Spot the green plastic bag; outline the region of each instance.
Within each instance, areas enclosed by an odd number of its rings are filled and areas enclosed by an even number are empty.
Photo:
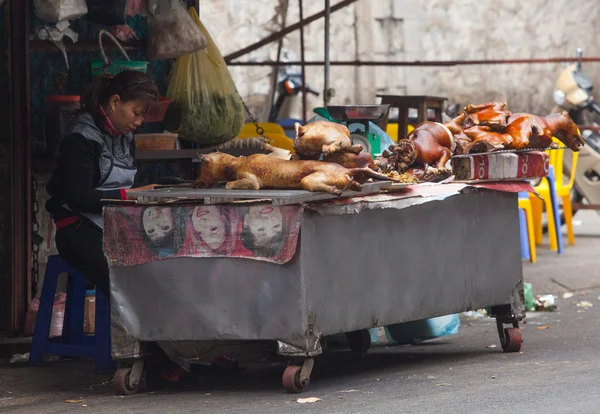
[[[175,105],[170,105],[165,122],[165,126],[185,139],[190,140],[202,145],[216,145],[235,138],[240,132],[244,123],[244,106],[225,62],[216,45],[199,19],[196,11],[192,8],[190,14],[197,24],[207,42],[207,47],[190,54],[179,57],[174,65],[167,93],[167,97],[171,99]],[[172,116],[176,109],[178,116]]]
[[[533,309],[535,309],[534,300],[533,288],[531,283],[524,283],[524,299],[526,311],[530,311]]]

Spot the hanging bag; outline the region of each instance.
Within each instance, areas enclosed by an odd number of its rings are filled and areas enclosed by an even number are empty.
[[[235,138],[240,132],[244,122],[244,110],[242,101],[225,62],[216,45],[199,19],[196,11],[192,8],[190,14],[202,32],[207,42],[206,48],[178,58],[173,68],[171,79],[169,85],[167,95],[175,104],[170,106],[165,122],[172,131],[178,132],[181,137],[205,145],[216,145]]]
[[[161,60],[177,58],[184,55],[206,48],[207,42],[202,32],[196,23],[179,0],[151,0],[148,5],[149,12],[148,23],[148,56],[149,60]]]
[[[85,15],[88,11],[85,0],[34,0],[34,14],[40,19],[44,21],[56,23],[65,20],[72,20],[77,19]]]
[[[92,77],[100,76],[106,74],[115,75],[125,70],[135,70],[146,73],[147,72],[148,62],[140,61],[131,61],[128,55],[116,38],[105,30],[101,30],[98,37],[100,52],[102,56],[103,60],[95,60],[91,62]],[[122,53],[126,60],[120,60],[110,61],[106,55],[103,47],[102,40],[103,35],[108,36],[117,46],[120,52]]]

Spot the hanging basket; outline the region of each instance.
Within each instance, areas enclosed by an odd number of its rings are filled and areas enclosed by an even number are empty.
[[[108,74],[111,75],[116,75],[126,70],[134,70],[147,73],[147,70],[149,62],[141,61],[131,61],[127,53],[115,37],[105,30],[101,30],[98,39],[100,51],[103,60],[95,60],[91,62],[91,66],[92,76],[95,77]],[[104,35],[108,36],[117,46],[120,51],[124,56],[126,60],[118,60],[110,61],[106,55],[103,48],[102,39],[103,34]]]

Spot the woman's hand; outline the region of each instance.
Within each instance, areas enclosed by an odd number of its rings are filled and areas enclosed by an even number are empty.
[[[151,184],[144,186],[130,189],[126,190],[127,200],[134,200],[137,198],[136,193],[141,191],[145,191],[154,190],[157,184]]]

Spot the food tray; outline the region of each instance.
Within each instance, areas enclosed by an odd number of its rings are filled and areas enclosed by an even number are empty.
[[[147,203],[183,201],[201,201],[205,204],[218,204],[244,200],[260,200],[271,201],[273,205],[286,205],[317,201],[337,198],[338,196],[326,193],[318,192],[312,192],[304,190],[229,190],[222,188],[200,189],[176,187],[174,188],[167,188],[145,191],[136,192],[137,199],[139,203]],[[342,193],[341,197],[352,197],[379,193],[382,188],[391,183],[391,181],[378,181],[364,184],[361,192],[349,191]]]
[[[568,149],[568,147],[564,146],[561,147],[551,148],[531,148],[519,150],[502,150],[486,152],[479,153],[465,154],[453,155],[452,159],[453,158],[462,158],[474,156],[487,155],[493,154],[512,153],[516,154],[523,153],[536,152],[540,152],[552,150],[561,150]]]

